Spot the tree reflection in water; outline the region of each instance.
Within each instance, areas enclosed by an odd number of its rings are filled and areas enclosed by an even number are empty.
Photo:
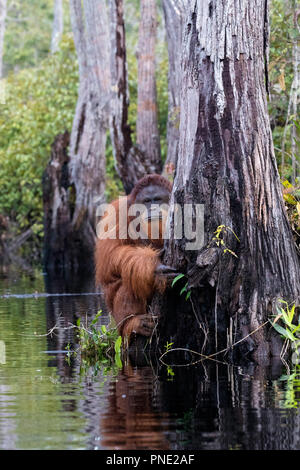
[[[47,351],[63,351],[59,354],[49,355],[48,367],[57,371],[59,396],[54,396],[55,388],[49,388],[49,400],[56,404],[59,398],[61,411],[52,418],[64,430],[67,421],[69,430],[66,436],[66,442],[61,442],[61,448],[68,448],[70,439],[84,441],[84,449],[147,449],[156,450],[237,449],[300,449],[299,381],[293,376],[279,380],[287,372],[280,360],[259,367],[252,364],[237,366],[219,364],[207,361],[194,367],[173,368],[174,376],[168,375],[166,367],[146,361],[144,356],[135,358],[115,374],[105,373],[102,366],[95,377],[93,368],[82,374],[79,356],[72,358],[70,365],[66,360],[65,348],[69,343],[72,349],[78,346],[73,329],[65,329],[79,318],[92,317],[101,307],[104,311],[101,322],[108,323],[108,318],[104,308],[102,296],[95,292],[92,281],[87,278],[67,281],[47,278],[46,291],[54,294],[73,293],[90,295],[66,295],[48,297],[42,302],[36,301],[36,313],[31,310],[31,314],[41,318],[43,307],[48,331],[56,325],[63,326],[55,335],[47,335]],[[8,319],[14,312],[9,310],[10,300],[5,299]],[[36,397],[31,398],[39,401],[39,388],[35,388]],[[35,448],[43,448],[44,442],[38,442]],[[45,445],[52,447],[48,439]]]

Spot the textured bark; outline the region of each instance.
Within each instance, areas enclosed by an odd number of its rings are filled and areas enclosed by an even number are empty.
[[[156,169],[156,173],[160,173],[162,169],[158,123],[158,113],[156,83],[156,71],[155,52],[157,24],[156,0],[141,0],[140,5],[140,20],[138,50],[138,99],[137,122],[137,144],[145,155],[146,159],[150,161]]]
[[[51,44],[51,52],[53,53],[57,52],[59,45],[59,43],[62,37],[64,25],[63,16],[63,1],[61,0],[55,0],[54,5],[54,16],[52,33]]]
[[[69,133],[58,135],[53,144],[51,154],[51,158],[43,176],[43,193],[44,215],[44,260],[45,266],[50,269],[69,264],[72,258],[68,245],[71,233],[71,208],[69,202],[69,189],[70,185],[68,168],[69,158],[67,150],[69,143]]]
[[[112,80],[111,97],[111,113],[110,128],[116,166],[117,171],[124,186],[125,192],[128,194],[138,180],[146,174],[155,173],[159,170],[156,163],[138,147],[134,145],[131,136],[132,131],[128,123],[128,110],[129,102],[126,49],[123,0],[111,0],[110,5],[111,41],[111,76]]]
[[[294,117],[298,116],[298,102],[300,82],[300,57],[299,38],[294,36],[293,41],[293,79],[291,93],[291,112]],[[294,185],[298,174],[297,161],[297,151],[299,148],[298,142],[297,127],[293,121],[291,132],[291,143],[292,165],[292,181]],[[300,27],[298,23],[299,18],[300,14],[300,9],[296,10],[296,1],[292,3],[295,8],[293,12],[294,18],[294,31],[300,33]]]
[[[196,252],[185,250],[187,239],[173,240],[173,216],[171,212],[171,239],[167,247],[166,261],[187,275],[192,291],[190,303],[181,296],[178,301],[173,291],[162,302],[163,314],[160,324],[160,345],[163,349],[166,340],[174,342],[174,346],[194,346],[200,350],[207,344],[212,351],[228,346],[252,332],[265,322],[275,310],[275,302],[280,297],[291,302],[299,300],[299,263],[284,206],[273,146],[266,101],[268,41],[268,2],[264,0],[205,2],[193,0],[190,5],[187,28],[184,41],[179,154],[172,201],[182,206],[186,203],[205,204],[205,245],[211,241],[217,227],[223,224],[233,230],[241,242],[228,230],[224,242],[237,256],[223,252],[222,247],[216,248],[218,260],[212,254],[210,260],[211,270],[207,265],[207,248]],[[262,360],[272,354],[280,354],[280,336],[264,326],[233,350],[246,354],[251,352]]]
[[[2,78],[3,72],[3,53],[4,43],[5,25],[7,9],[7,0],[0,0],[0,79]]]
[[[75,186],[76,196],[75,210],[72,221],[73,228],[77,228],[83,224],[86,225],[85,220],[91,226],[87,231],[95,230],[95,214],[97,203],[103,194],[105,187],[105,158],[106,134],[108,127],[108,118],[110,89],[111,83],[110,78],[109,55],[109,34],[105,0],[99,1],[83,1],[85,24],[80,0],[71,0],[71,17],[73,26],[75,42],[79,60],[79,70],[80,74],[79,95],[70,142],[71,172],[71,183]]]
[[[184,29],[186,24],[185,20],[188,4],[188,0],[163,0],[163,6],[166,30],[167,38],[169,65],[168,82],[169,104],[169,111],[167,129],[167,141],[168,149],[167,158],[165,166],[166,172],[173,172],[176,167],[178,155],[179,133],[180,111],[181,70],[181,64],[182,44]]]
[[[104,196],[105,184],[105,153],[110,90],[109,43],[108,21],[105,0],[84,0],[82,5],[81,0],[70,0],[70,10],[75,44],[78,56],[79,70],[79,87],[78,98],[70,141],[69,157],[67,162],[61,160],[62,151],[59,146],[54,146],[48,177],[53,182],[44,188],[45,212],[45,239],[46,253],[45,258],[46,266],[67,265],[75,268],[92,265],[94,248],[96,237],[96,214],[97,206]],[[61,163],[66,169],[67,189],[62,185],[60,174]],[[64,217],[55,217],[58,210],[63,213]]]

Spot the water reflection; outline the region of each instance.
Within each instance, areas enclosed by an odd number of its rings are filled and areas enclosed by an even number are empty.
[[[150,362],[142,367],[128,362],[120,371],[101,368],[95,376],[95,369],[82,370],[79,356],[73,358],[69,364],[66,360],[66,346],[77,349],[77,340],[72,327],[77,319],[91,316],[104,307],[102,296],[95,291],[92,279],[58,279],[42,276],[4,279],[0,285],[0,449],[131,449],[175,450],[218,449],[300,449],[300,374],[286,376],[286,369],[281,362],[273,362],[269,367],[243,366],[237,367],[207,362],[192,368],[173,368],[174,375],[168,375],[166,368]],[[108,317],[105,310],[100,322],[107,323]],[[40,296],[45,293],[62,295]]]
[[[146,367],[138,369],[127,364],[119,375],[117,379],[111,386],[109,392],[108,401],[109,405],[107,410],[101,418],[100,429],[102,440],[102,446],[107,449],[119,449],[123,450],[142,449],[147,449],[158,450],[169,449],[169,443],[165,434],[168,429],[169,422],[168,415],[164,416],[164,413],[158,413],[154,406],[157,390],[157,382],[153,374],[151,367]]]

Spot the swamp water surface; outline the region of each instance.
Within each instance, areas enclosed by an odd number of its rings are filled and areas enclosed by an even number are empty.
[[[0,279],[0,449],[59,449],[64,450],[87,449],[148,449],[152,450],[243,449],[300,449],[300,377],[294,369],[289,376],[283,363],[277,362],[268,367],[246,366],[230,366],[212,362],[189,368],[173,368],[174,375],[168,375],[165,369],[152,366],[135,367],[128,364],[121,369],[90,368],[83,370],[78,355],[67,362],[66,347],[77,348],[73,326],[78,318],[92,317],[102,306],[102,296],[94,291],[87,279],[70,288],[64,280],[52,280],[41,274],[36,277],[12,277]],[[100,322],[108,324],[108,317],[103,315]]]

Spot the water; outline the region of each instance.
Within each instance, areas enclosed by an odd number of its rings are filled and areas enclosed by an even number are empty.
[[[94,291],[92,283],[89,279],[54,280],[40,274],[34,277],[16,276],[0,280],[0,449],[149,449],[153,450],[240,449],[300,449],[300,376],[287,374],[286,367],[278,361],[266,367],[244,366],[239,367],[207,362],[192,368],[173,368],[174,375],[168,375],[166,369],[153,364],[141,367],[128,364],[118,371],[100,368],[96,375],[94,369],[83,370],[78,355],[69,363],[66,359],[66,345],[75,351],[78,346],[73,327],[79,317],[83,320],[103,308],[102,296]],[[107,323],[109,318],[104,314],[100,322]]]

